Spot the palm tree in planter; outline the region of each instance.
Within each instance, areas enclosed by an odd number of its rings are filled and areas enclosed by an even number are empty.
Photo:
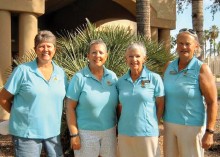
[[[96,39],[101,39],[107,44],[108,50],[109,55],[105,65],[108,68],[112,70],[116,73],[118,77],[122,76],[128,70],[124,58],[124,54],[126,49],[130,43],[135,42],[142,42],[146,47],[148,60],[147,58],[146,66],[151,70],[161,74],[164,64],[173,59],[174,57],[173,55],[166,52],[162,45],[152,42],[148,40],[143,36],[136,35],[130,32],[128,28],[120,27],[118,26],[114,27],[108,26],[98,29],[92,24],[89,22],[85,26],[78,28],[74,33],[67,31],[63,31],[58,35],[57,42],[57,50],[53,60],[60,66],[64,69],[70,80],[76,72],[80,70],[87,65],[86,51],[88,53],[88,46],[91,40]],[[73,156],[73,152],[68,148],[70,148],[69,143],[70,142],[69,133],[66,122],[65,110],[64,109],[62,120],[62,128],[61,132],[62,142],[63,147],[65,156]],[[29,61],[35,59],[33,52],[23,57],[29,58],[25,60],[18,59],[16,63],[19,64],[23,62]]]

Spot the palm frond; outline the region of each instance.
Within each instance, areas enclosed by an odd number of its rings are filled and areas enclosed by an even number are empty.
[[[37,55],[36,54],[34,50],[32,50],[30,51],[26,53],[24,53],[26,54],[21,57],[18,57],[13,60],[13,62],[15,65],[16,66],[23,63],[28,62],[29,62],[35,59]]]

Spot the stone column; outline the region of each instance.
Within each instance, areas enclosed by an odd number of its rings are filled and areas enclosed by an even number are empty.
[[[154,27],[151,27],[151,37],[152,41],[157,42],[158,42],[158,28]]]
[[[4,82],[6,81],[7,75],[5,74],[7,69],[10,67],[11,63],[11,57],[12,59],[11,50],[11,16],[10,12],[6,11],[0,10],[0,88],[3,87]],[[9,114],[0,107],[0,120],[5,120],[9,118]]]
[[[171,41],[170,36],[170,30],[168,29],[161,29],[159,32],[159,42],[163,42],[165,47],[168,53],[169,51],[170,53],[170,39]]]
[[[34,38],[37,33],[38,29],[37,15],[30,13],[21,13],[19,16],[19,56],[23,56],[24,54],[28,52],[32,49],[34,48]]]

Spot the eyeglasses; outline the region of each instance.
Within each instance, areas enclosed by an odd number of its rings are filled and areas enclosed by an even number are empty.
[[[180,29],[179,32],[180,33],[184,32],[188,32],[193,35],[196,35],[196,33],[193,29],[183,28],[184,29]]]

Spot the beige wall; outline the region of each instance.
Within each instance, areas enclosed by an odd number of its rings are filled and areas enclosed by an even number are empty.
[[[45,10],[45,0],[0,0],[0,10],[5,10],[13,12],[29,12],[34,13],[40,15],[44,14]]]
[[[170,30],[175,29],[176,25],[176,1],[174,0],[151,0],[151,32],[152,40],[156,41],[157,42],[162,42],[167,50],[168,51],[170,51]],[[136,23],[128,20],[114,19],[105,19],[107,20],[98,21],[98,26],[101,25],[107,25],[105,24],[112,25],[118,25],[129,26],[131,29],[136,31],[137,28]],[[136,17],[136,0],[112,0],[114,1],[120,5],[125,8],[132,14]]]
[[[137,25],[136,22],[128,20],[120,19],[106,19],[104,20],[103,20],[96,22],[96,26],[99,27],[103,27],[109,25],[114,26],[118,26],[127,27],[131,32],[136,33],[137,29]]]
[[[168,20],[172,20],[172,21],[176,20],[176,1],[174,0],[151,0],[151,7],[155,9],[153,10],[156,10],[157,18],[162,19]]]
[[[175,29],[176,25],[176,1],[174,0],[151,0],[151,26],[153,27],[164,28]],[[114,1],[120,5],[125,8],[131,13],[135,16],[136,16],[136,0],[112,0]]]

